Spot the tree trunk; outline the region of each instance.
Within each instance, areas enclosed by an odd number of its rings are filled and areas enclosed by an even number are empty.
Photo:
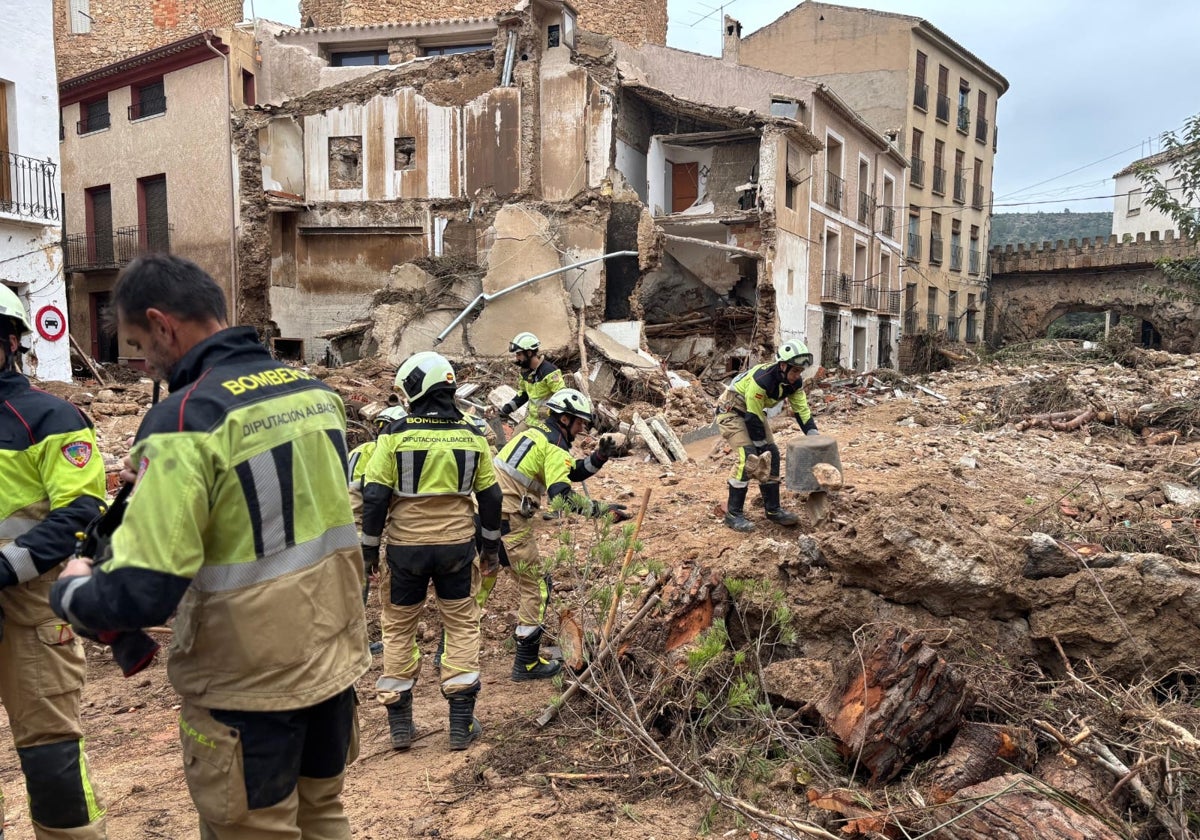
[[[1014,767],[1028,771],[1036,762],[1037,754],[1034,736],[1030,730],[1024,728],[968,722],[960,728],[949,750],[938,761],[933,770],[930,782],[932,801],[939,803],[945,802],[962,789],[1010,771]]]
[[[953,822],[932,835],[935,840],[1058,840],[1119,840],[1122,836],[1096,817],[1071,809],[1058,799],[1051,799],[1036,781],[1022,774],[1011,774],[993,778],[963,790],[934,815],[943,824],[956,817]]]
[[[889,632],[861,659],[857,656],[844,663],[838,683],[819,708],[826,724],[839,740],[843,756],[868,770],[872,784],[884,784],[899,775],[907,764],[925,752],[933,744],[956,729],[967,698],[965,677],[918,637],[899,627]]]

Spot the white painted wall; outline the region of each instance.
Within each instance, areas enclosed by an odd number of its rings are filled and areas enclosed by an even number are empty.
[[[11,152],[55,164],[50,196],[57,209],[61,192],[59,162],[57,86],[54,57],[52,4],[41,0],[5,0],[0,3],[0,27],[8,47],[0,51],[0,83],[5,84],[8,106],[8,138]],[[54,305],[66,318],[66,294],[62,266],[59,217],[47,219],[18,211],[0,211],[0,281],[14,288],[26,305],[31,321],[43,306]],[[52,343],[34,332],[27,344],[31,347],[25,371],[41,379],[67,381],[71,378],[68,332]]]
[[[1164,232],[1168,230],[1175,230],[1177,226],[1171,217],[1145,204],[1143,200],[1145,191],[1135,173],[1127,173],[1115,178],[1112,234],[1122,237],[1126,234],[1136,237],[1138,233]],[[1155,167],[1158,180],[1169,188],[1181,186],[1179,180],[1173,176],[1173,162],[1166,162]],[[1173,192],[1172,197],[1180,197],[1180,192]]]
[[[643,204],[648,204],[647,163],[647,155],[643,154],[635,147],[618,138],[616,142],[616,167],[624,176],[629,185],[637,194]]]
[[[806,311],[808,300],[808,285],[809,243],[800,236],[777,228],[775,254],[772,263],[772,279],[774,285],[779,326],[778,345],[793,340],[800,340],[808,344],[808,335],[820,335],[809,331],[809,326],[806,322]],[[809,351],[816,352],[810,343]]]

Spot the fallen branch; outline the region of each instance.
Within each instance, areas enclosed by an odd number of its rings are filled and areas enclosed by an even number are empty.
[[[1074,431],[1091,422],[1096,418],[1096,412],[1093,408],[1089,407],[1070,420],[1062,422],[1051,421],[1050,427],[1058,431]]]
[[[88,354],[84,352],[74,337],[68,334],[70,345],[81,359],[97,381],[99,385],[104,386],[108,384],[99,369]]]

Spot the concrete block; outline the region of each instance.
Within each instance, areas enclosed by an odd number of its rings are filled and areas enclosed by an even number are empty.
[[[614,339],[626,348],[636,351],[641,348],[641,336],[643,325],[643,321],[605,321],[598,326],[598,330]]]

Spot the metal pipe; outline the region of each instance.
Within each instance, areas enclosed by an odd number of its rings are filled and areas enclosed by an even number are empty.
[[[489,302],[540,280],[577,268],[616,257],[625,256],[639,257],[639,251],[618,251],[591,258],[556,269],[527,279],[493,293],[481,293],[467,305],[465,309],[434,339],[434,345],[440,344],[479,304]]]
[[[511,27],[508,32],[506,54],[503,71],[501,87],[506,87],[511,86],[517,42],[517,30]]]

